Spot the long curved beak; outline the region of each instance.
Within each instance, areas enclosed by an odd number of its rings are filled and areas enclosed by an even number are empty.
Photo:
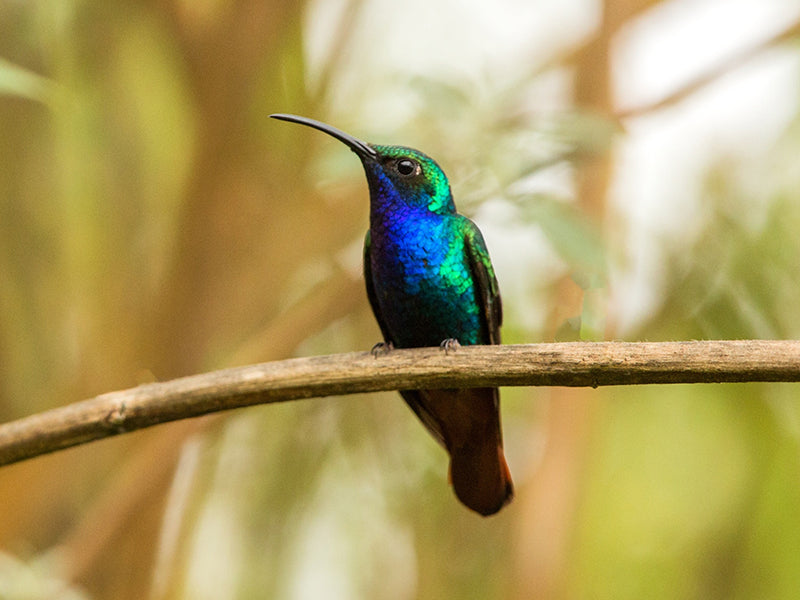
[[[373,159],[377,158],[377,152],[370,146],[366,143],[340,130],[325,123],[312,119],[300,116],[289,114],[271,114],[270,117],[280,120],[297,123],[303,125],[319,130],[337,139],[346,145],[362,159]]]

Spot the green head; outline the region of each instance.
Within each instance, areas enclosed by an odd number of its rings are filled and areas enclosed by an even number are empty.
[[[418,150],[400,146],[371,145],[329,125],[312,119],[288,114],[272,114],[272,118],[302,124],[322,131],[344,143],[361,159],[369,184],[372,202],[384,207],[403,205],[418,208],[424,208],[436,214],[454,214],[455,209],[448,181],[444,173],[434,160]]]

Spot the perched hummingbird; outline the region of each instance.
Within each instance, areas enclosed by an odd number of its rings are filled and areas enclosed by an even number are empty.
[[[456,212],[447,177],[434,160],[419,151],[406,147],[368,144],[323,122],[290,114],[272,114],[273,118],[298,123],[320,130],[344,143],[362,160],[370,191],[370,224],[364,244],[364,274],[369,302],[382,332],[385,349],[441,345],[446,350],[462,344],[499,344],[502,313],[497,281],[481,232],[472,221]],[[468,389],[404,390],[400,392],[410,407],[450,455],[450,477],[457,497],[469,508],[485,516],[498,512],[513,496],[513,485],[503,451],[497,388]]]

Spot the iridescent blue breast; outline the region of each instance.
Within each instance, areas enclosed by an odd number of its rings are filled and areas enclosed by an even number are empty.
[[[373,220],[371,228],[371,274],[375,295],[385,326],[397,347],[435,346],[448,338],[456,338],[463,344],[489,343],[482,339],[479,308],[465,248],[464,224],[467,220],[459,215],[441,215],[407,206],[398,206],[383,218]]]

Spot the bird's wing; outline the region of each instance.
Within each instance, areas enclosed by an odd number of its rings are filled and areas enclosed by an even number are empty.
[[[500,327],[502,323],[502,305],[498,285],[490,258],[481,232],[473,222],[463,217],[467,222],[465,237],[465,246],[467,258],[471,274],[476,284],[476,298],[481,309],[482,321],[485,329],[484,336],[485,343],[494,344],[500,344]]]

